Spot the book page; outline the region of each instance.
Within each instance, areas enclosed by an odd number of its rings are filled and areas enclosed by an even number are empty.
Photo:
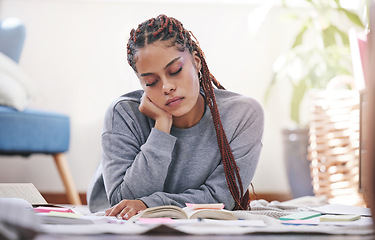
[[[48,203],[46,201],[40,193],[32,183],[0,183],[0,197],[5,198],[19,198],[23,199],[27,201],[31,204],[44,204]]]
[[[135,221],[139,219],[137,218],[162,218],[183,219],[187,219],[187,214],[180,208],[176,206],[170,205],[166,205],[168,206],[163,206],[153,207],[145,209],[145,210],[129,219],[131,221]]]
[[[190,208],[186,207],[182,209],[187,213],[187,214],[190,219],[202,218],[205,219],[225,220],[238,220],[238,218],[230,211],[222,209],[223,210],[206,209],[194,210]]]

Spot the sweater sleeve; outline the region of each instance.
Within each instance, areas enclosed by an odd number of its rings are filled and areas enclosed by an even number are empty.
[[[156,192],[148,196],[140,198],[148,207],[151,207],[163,205],[176,205],[181,207],[185,207],[185,203],[224,203],[226,209],[231,210],[235,207],[235,203],[229,191],[226,180],[224,171],[223,164],[220,164],[203,185],[196,189],[189,189],[181,193],[173,194],[175,193]],[[241,157],[237,158],[236,162],[240,169],[240,174],[244,191],[245,193],[249,186],[254,175],[260,152],[262,145],[260,140],[252,145],[251,150],[246,154]]]
[[[246,111],[244,116],[239,116],[240,121],[237,121],[235,129],[232,132],[231,138],[229,139],[231,148],[240,173],[243,188],[245,193],[249,186],[255,173],[262,147],[262,140],[264,120],[262,107],[256,102],[254,102],[251,111]],[[188,189],[181,193],[168,193],[159,191],[154,193],[149,196],[142,197],[141,199],[149,207],[164,205],[176,205],[182,207],[184,207],[187,202],[198,203],[225,203],[225,208],[230,210],[234,208],[235,204],[228,187],[222,162],[221,162],[202,185],[195,189]]]
[[[140,123],[143,119],[138,119],[134,122],[135,115],[125,106],[117,106],[108,111],[105,120],[104,132],[102,136],[102,142],[103,154],[102,158],[104,183],[110,205],[112,206],[124,199],[136,199],[141,197],[150,195],[155,192],[159,192],[163,190],[163,186],[169,165],[172,158],[172,153],[176,139],[172,136],[168,134],[153,128],[147,138],[142,132],[144,127]]]

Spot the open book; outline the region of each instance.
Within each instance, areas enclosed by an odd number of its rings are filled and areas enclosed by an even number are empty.
[[[104,221],[103,218],[87,217],[82,215],[68,207],[47,203],[46,201],[37,189],[32,183],[0,183],[0,223],[4,219],[18,231],[22,227],[26,229],[31,228],[38,228],[40,223],[47,224],[92,224],[96,221]],[[0,231],[0,240],[2,235]]]
[[[187,207],[183,208],[171,205],[167,205],[165,206],[161,206],[148,208],[136,215],[129,219],[129,221],[135,221],[141,218],[161,218],[184,219],[196,219],[200,218],[204,219],[227,220],[238,220],[238,218],[230,211],[222,209],[209,208],[205,208],[201,204],[202,208]]]
[[[23,199],[30,203],[30,204],[37,205],[46,205],[47,203],[46,201],[37,189],[32,183],[0,183],[0,198],[18,198]]]

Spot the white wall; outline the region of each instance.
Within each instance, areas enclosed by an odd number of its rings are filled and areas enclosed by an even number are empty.
[[[109,103],[123,93],[140,87],[139,83],[126,61],[126,44],[130,30],[141,22],[162,13],[172,16],[182,21],[196,36],[205,52],[211,71],[226,88],[255,98],[263,104],[265,112],[265,123],[264,146],[259,165],[253,182],[256,192],[268,192],[285,193],[289,191],[282,156],[281,128],[288,125],[288,89],[275,90],[274,95],[266,106],[262,98],[272,73],[271,69],[273,61],[289,45],[295,31],[280,18],[284,11],[280,7],[273,8],[261,26],[260,30],[253,36],[250,30],[255,22],[248,23],[249,15],[257,5],[233,2],[216,4],[212,1],[201,4],[184,1],[180,3],[154,1],[95,1],[65,0],[1,0],[0,17],[18,17],[26,24],[27,36],[20,64],[24,71],[28,73],[39,87],[40,94],[31,106],[37,108],[66,113],[71,116],[71,145],[67,155],[74,179],[80,192],[85,192],[91,177],[101,157],[100,137],[104,113]],[[54,165],[49,156],[35,155],[27,161],[20,157],[1,157],[0,166],[0,182],[33,182],[40,191],[49,192],[62,192],[63,188]]]

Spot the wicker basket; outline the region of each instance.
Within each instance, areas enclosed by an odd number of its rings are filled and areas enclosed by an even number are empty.
[[[312,118],[310,124],[308,158],[311,162],[310,168],[314,193],[317,196],[325,195],[330,203],[337,203],[355,205],[363,205],[364,201],[359,191],[359,110],[359,94],[357,91],[345,90],[325,90],[312,93]]]

